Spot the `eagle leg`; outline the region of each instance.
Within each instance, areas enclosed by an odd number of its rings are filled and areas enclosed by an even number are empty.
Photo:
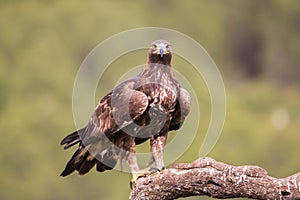
[[[166,169],[165,168],[163,157],[164,148],[167,138],[167,134],[162,134],[164,135],[159,135],[153,136],[150,140],[151,149],[154,160],[156,164],[156,167],[160,170]]]
[[[132,144],[129,150],[128,161],[128,163],[132,173],[134,173],[140,170],[139,169],[139,168],[136,156],[136,151],[135,147],[134,138],[133,139]]]
[[[135,147],[136,145],[134,141],[134,138],[132,138],[131,145],[129,149],[128,161],[130,169],[131,169],[132,177],[132,178],[130,182],[130,187],[132,190],[135,185],[136,180],[140,177],[155,173],[155,172],[159,171],[159,169],[151,167],[150,169],[150,167],[140,170],[137,162],[136,153],[136,149]]]
[[[130,140],[131,140],[130,143],[131,144],[129,148],[129,152],[128,157],[127,156],[129,166],[131,170],[132,176],[132,180],[130,182],[130,188],[132,189],[135,183],[135,182],[138,178],[140,176],[144,174],[139,168],[136,156],[136,145],[134,139],[134,137],[131,137]]]
[[[135,151],[133,155],[131,151],[128,158],[132,173],[132,178],[130,182],[130,187],[132,190],[135,185],[136,180],[140,177],[146,176],[165,169],[165,167],[163,159],[163,151],[164,147],[167,137],[167,135],[163,135],[159,136],[155,136],[150,139],[150,143],[152,152],[152,157],[149,162],[150,166],[154,160],[155,162],[157,167],[148,167],[144,169],[140,170],[135,170],[138,168],[136,168],[134,163],[136,162]],[[130,155],[132,155],[132,158],[130,158]]]

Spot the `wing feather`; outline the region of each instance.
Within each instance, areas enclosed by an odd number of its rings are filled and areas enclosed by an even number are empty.
[[[117,153],[111,150],[113,141],[113,144],[117,138],[122,138],[122,134],[126,134],[121,129],[133,123],[133,121],[144,113],[148,106],[148,97],[143,93],[134,89],[134,85],[136,84],[136,79],[132,79],[121,84],[113,91],[107,94],[98,104],[86,127],[70,134],[62,140],[61,144],[65,145],[65,149],[79,142],[79,147],[67,164],[64,171],[60,175],[65,176],[76,170],[81,174],[85,174],[96,164],[98,171],[102,171],[112,169],[115,165],[117,161]]]
[[[113,139],[113,135],[120,130],[125,127],[133,123],[133,121],[144,113],[148,106],[148,100],[147,96],[143,93],[134,89],[136,83],[136,79],[132,79],[124,82],[117,86],[115,90],[106,95],[99,103],[96,107],[94,112],[89,121],[86,127],[85,132],[81,138],[84,144],[89,144],[101,137],[104,133],[109,139]]]
[[[190,95],[186,89],[182,88],[180,88],[180,96],[178,100],[176,105],[175,110],[173,113],[171,122],[169,127],[169,131],[173,130],[177,130],[180,128],[189,112],[190,112]]]

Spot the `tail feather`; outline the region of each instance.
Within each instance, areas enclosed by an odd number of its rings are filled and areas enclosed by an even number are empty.
[[[76,170],[80,168],[81,165],[84,160],[84,157],[86,157],[86,155],[82,155],[82,152],[84,148],[80,148],[82,147],[78,148],[71,158],[68,162],[64,170],[60,175],[61,176],[66,176],[70,174]]]
[[[98,161],[96,166],[96,170],[99,172],[104,172],[106,170],[110,170],[114,169],[104,164],[99,161]]]
[[[73,155],[67,164],[64,170],[60,175],[64,177],[70,174],[75,171],[78,171],[78,174],[81,175],[85,174],[88,172],[96,165],[96,169],[98,172],[102,172],[106,170],[110,170],[113,169],[116,164],[118,160],[117,155],[116,157],[115,152],[113,152],[111,147],[109,147],[103,151],[95,157],[89,152],[89,146],[86,147],[81,144],[80,146]]]
[[[85,127],[68,135],[62,140],[60,144],[64,145],[64,149],[67,149],[75,144],[80,143],[79,147],[68,162],[64,170],[60,175],[62,176],[66,176],[77,170],[80,175],[86,174],[88,172],[96,165],[96,169],[98,172],[102,172],[106,170],[110,170],[114,168],[118,160],[118,153],[113,145],[105,148],[97,148],[97,145],[101,145],[101,142],[97,143],[94,137],[91,137],[88,141],[83,144],[81,140],[85,130]],[[91,153],[88,151],[93,149],[97,150],[101,150],[101,152],[95,152],[97,155]],[[98,139],[100,138],[95,138]]]
[[[92,160],[90,160],[88,159],[89,155],[87,158],[85,158],[81,164],[81,165],[77,170],[79,174],[79,175],[83,175],[87,173],[93,168],[97,161],[93,156]]]
[[[67,149],[72,146],[80,142],[81,141],[81,137],[83,133],[85,130],[85,128],[83,128],[79,130],[72,133],[68,135],[62,140],[60,144],[62,145],[66,145],[64,147],[64,149]]]
[[[116,158],[112,157],[108,160],[107,158],[105,161],[103,159],[102,162],[98,160],[97,161],[96,169],[98,172],[102,172],[106,170],[112,170],[115,166],[118,160]]]

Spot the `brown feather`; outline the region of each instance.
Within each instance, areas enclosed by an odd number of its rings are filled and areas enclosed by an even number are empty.
[[[154,160],[160,168],[164,167],[163,160],[163,150],[166,142],[168,131],[178,129],[185,119],[190,110],[190,98],[188,92],[181,88],[173,73],[171,65],[172,51],[168,42],[160,40],[153,43],[149,51],[149,59],[144,69],[139,75],[120,84],[111,92],[106,95],[98,104],[86,127],[69,135],[62,140],[61,144],[68,148],[73,145],[79,143],[79,147],[67,164],[65,169],[61,175],[65,176],[76,170],[81,174],[85,174],[96,165],[96,169],[100,172],[114,168],[119,159],[123,160],[127,159],[132,170],[136,171],[138,167],[135,155],[135,145],[145,142],[150,138],[150,143]]]

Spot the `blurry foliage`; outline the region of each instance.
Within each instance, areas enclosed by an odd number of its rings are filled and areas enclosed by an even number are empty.
[[[63,151],[59,144],[62,137],[75,128],[72,116],[72,89],[77,70],[85,57],[93,47],[113,34],[132,28],[148,26],[166,27],[180,31],[190,36],[203,45],[218,65],[225,82],[228,100],[227,118],[222,135],[210,155],[218,160],[234,164],[256,164],[266,168],[272,176],[287,176],[300,170],[299,155],[299,132],[300,116],[299,103],[300,95],[299,90],[300,76],[299,59],[300,49],[300,5],[298,1],[290,0],[235,0],[219,1],[215,0],[169,1],[91,1],[87,2],[47,1],[2,1],[0,3],[0,125],[2,136],[0,143],[0,190],[0,199],[75,199],[127,199],[130,191],[128,185],[130,174],[114,171],[101,174],[94,171],[83,177],[75,175],[65,178],[58,177],[60,172],[73,151]],[[209,123],[210,111],[209,96],[201,77],[196,77],[192,69],[188,67],[183,68],[176,68],[192,82],[200,103],[201,115],[198,134],[192,145],[176,162],[191,162],[198,157],[200,146]],[[98,99],[109,91],[122,75],[131,67],[146,61],[146,52],[130,55],[122,62],[117,60],[105,73],[104,79],[99,82]],[[175,66],[187,66],[186,62],[174,57]],[[190,117],[186,120],[197,123],[197,119]],[[125,62],[127,66],[115,67]]]

